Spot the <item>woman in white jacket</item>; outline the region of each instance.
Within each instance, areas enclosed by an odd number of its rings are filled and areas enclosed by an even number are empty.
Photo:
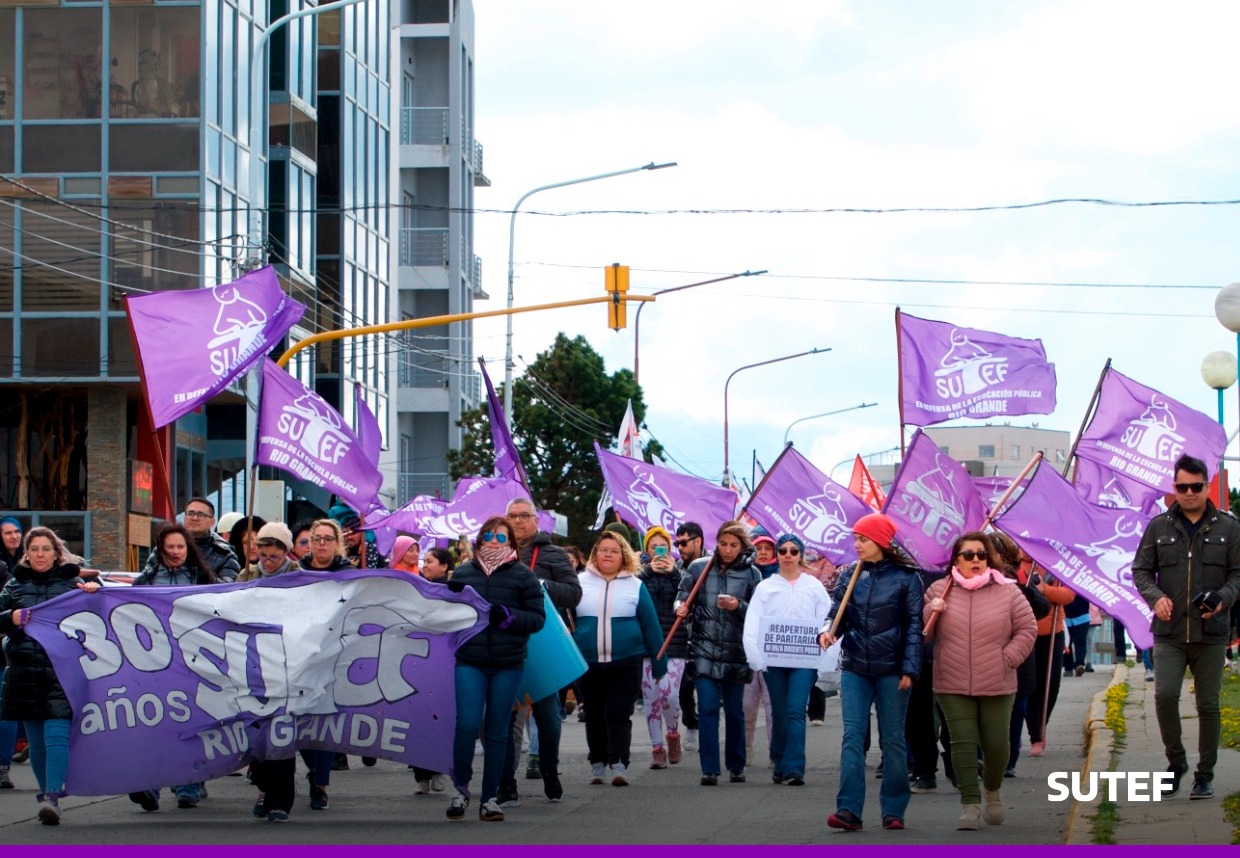
[[[774,723],[771,744],[771,758],[774,764],[773,783],[794,786],[804,785],[806,712],[810,690],[817,678],[816,667],[784,667],[767,664],[771,657],[763,650],[760,631],[763,618],[798,622],[803,625],[821,624],[829,613],[831,602],[826,589],[804,563],[804,545],[796,535],[784,534],[777,539],[778,573],[761,582],[755,590],[745,620],[743,639],[747,660],[754,671],[763,671],[770,692]]]

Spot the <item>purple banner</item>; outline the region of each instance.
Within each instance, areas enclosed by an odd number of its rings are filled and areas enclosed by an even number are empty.
[[[654,526],[662,526],[673,534],[682,522],[693,521],[700,525],[704,533],[704,544],[707,549],[713,548],[715,532],[722,523],[736,517],[737,495],[729,488],[718,486],[706,480],[682,474],[644,462],[604,451],[595,443],[595,449],[613,508],[643,532]]]
[[[988,513],[992,511],[1015,481],[1015,476],[993,476],[991,477],[979,477],[973,478],[973,483],[979,494]],[[1014,491],[1004,506],[1008,507],[1028,485],[1028,478],[1026,478],[1021,486]]]
[[[830,479],[791,446],[767,474],[764,481],[748,502],[747,514],[774,536],[792,532],[836,566],[857,560],[852,538],[852,523],[874,511],[846,488]]]
[[[1031,340],[914,317],[898,312],[903,400],[903,420],[906,425],[926,426],[958,418],[988,419],[997,415],[1051,414],[1056,407],[1056,376],[1054,364],[1048,362],[1041,340]]]
[[[355,397],[356,433],[363,452],[377,471],[382,450],[382,432],[375,416],[365,401],[364,387],[354,384]],[[377,494],[369,503],[358,511],[363,517],[376,512],[387,512]]]
[[[483,359],[478,358],[487,393],[488,410],[495,455],[495,468],[494,473],[496,477],[515,481],[526,487],[529,484],[503,410],[498,400]]]
[[[299,748],[318,748],[393,760],[449,772],[455,717],[454,653],[460,645],[485,627],[489,604],[470,588],[459,594],[415,576],[383,570],[352,570],[336,573],[293,572],[254,582],[197,587],[106,588],[95,594],[69,593],[34,609],[28,631],[46,650],[73,709],[67,788],[74,795],[107,795],[207,780],[235,771],[255,759],[288,758]]]
[[[1217,421],[1151,388],[1146,387],[1111,368],[1104,378],[1095,413],[1079,442],[1076,455],[1104,466],[1139,483],[1163,493],[1172,491],[1174,462],[1185,452],[1202,460],[1213,470],[1222,458],[1226,445],[1226,433]]]
[[[1084,500],[1073,486],[1051,468],[1041,464],[1036,470],[1028,488],[997,520],[996,525],[1015,540],[1041,567],[1123,624],[1137,648],[1148,649],[1154,644],[1150,628],[1152,612],[1134,586],[1131,568],[1137,548],[1149,518],[1129,510],[1109,509],[1093,505]]]
[[[127,299],[126,305],[136,341],[155,429],[163,426],[192,411],[217,394],[277,345],[303,314],[306,307],[283,294],[274,270],[269,266],[247,274],[236,281],[207,289],[164,291]]]
[[[898,523],[896,539],[920,568],[933,571],[946,568],[951,558],[951,548],[958,535],[981,528],[988,511],[964,466],[941,451],[927,435],[918,430],[889,490],[883,512]]]
[[[267,360],[264,366],[262,394],[259,414],[257,464],[275,466],[337,495],[355,510],[364,511],[370,507],[382,485],[382,475],[368,457],[368,452],[337,411],[320,396],[283,370],[273,361]]]
[[[1150,519],[1163,510],[1162,501],[1164,494],[1161,490],[1131,479],[1109,467],[1088,459],[1078,458],[1076,462],[1075,486],[1079,494],[1089,503],[1103,507],[1138,512]]]
[[[464,533],[472,540],[490,516],[505,514],[509,502],[518,499],[529,499],[529,493],[520,484],[508,479],[471,477],[459,480],[451,503],[437,498],[419,496],[387,516],[370,521],[359,529],[376,531],[377,545],[381,552],[386,552],[399,533],[415,534],[424,538],[455,539]],[[554,529],[555,521],[551,514],[539,510],[537,514],[539,529],[549,532]]]

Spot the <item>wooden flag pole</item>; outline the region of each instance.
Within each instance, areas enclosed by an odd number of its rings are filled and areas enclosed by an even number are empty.
[[[849,580],[848,585],[842,598],[834,620],[828,633],[834,639],[844,616],[845,610],[855,588],[857,582],[861,574],[862,561],[859,558],[854,567],[853,573]]]
[[[693,604],[700,589],[713,567],[716,557],[712,555],[705,569],[694,585],[683,606],[687,608],[686,617],[693,608]],[[685,618],[677,616],[663,644],[656,657],[656,661],[663,657],[667,650],[673,637]]]

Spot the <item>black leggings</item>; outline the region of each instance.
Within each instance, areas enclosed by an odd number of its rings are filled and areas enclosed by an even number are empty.
[[[1028,701],[1026,712],[1026,722],[1031,743],[1042,742],[1046,739],[1042,736],[1043,699],[1047,698],[1046,709],[1046,719],[1048,723],[1056,701],[1062,676],[1062,665],[1064,645],[1062,630],[1053,636],[1047,635],[1037,637],[1034,649],[1035,655],[1037,686]],[[1048,666],[1048,659],[1050,667],[1050,682],[1049,697],[1046,698]]]

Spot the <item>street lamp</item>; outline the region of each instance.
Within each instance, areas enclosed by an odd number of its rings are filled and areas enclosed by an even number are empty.
[[[766,270],[752,272],[748,270],[744,272],[689,284],[655,291],[651,294],[656,296],[734,279],[765,274]],[[638,307],[635,317],[634,334],[634,381],[639,383],[639,344],[641,311],[646,303],[641,303]]]
[[[745,370],[776,363],[814,354],[829,352],[829,348],[821,349],[815,348],[810,350],[763,361],[739,367],[730,374],[725,382],[724,399],[724,473],[723,483],[725,487],[730,485],[729,432],[728,409],[728,393],[731,380],[738,373]]]
[[[657,164],[652,162],[643,166],[554,183],[537,187],[525,193],[518,199],[511,212],[507,277],[507,308],[512,309],[514,298],[514,242],[516,217],[522,203],[531,196],[542,191],[600,180],[642,171],[650,171],[678,166],[676,162]],[[512,400],[513,354],[512,337],[513,339],[512,316],[508,315],[506,327],[505,376],[504,385],[504,410],[506,419],[511,426],[513,417]]]
[[[1201,368],[1201,375],[1206,384],[1217,391],[1218,418],[1220,425],[1224,425],[1224,410],[1223,395],[1224,391],[1237,381],[1237,358],[1228,351],[1218,350],[1207,354],[1203,360]]]
[[[788,443],[788,438],[791,428],[797,424],[803,422],[824,417],[875,406],[878,403],[864,403],[859,405],[831,411],[800,418],[792,422],[788,427],[785,433],[783,444],[785,448]]]
[[[901,451],[900,445],[887,449],[866,454],[859,456],[863,459],[869,459],[879,455],[884,455],[888,453]],[[835,464],[830,471],[828,475],[833,481],[835,471],[841,466],[850,463],[855,462],[857,456],[851,456]]]

